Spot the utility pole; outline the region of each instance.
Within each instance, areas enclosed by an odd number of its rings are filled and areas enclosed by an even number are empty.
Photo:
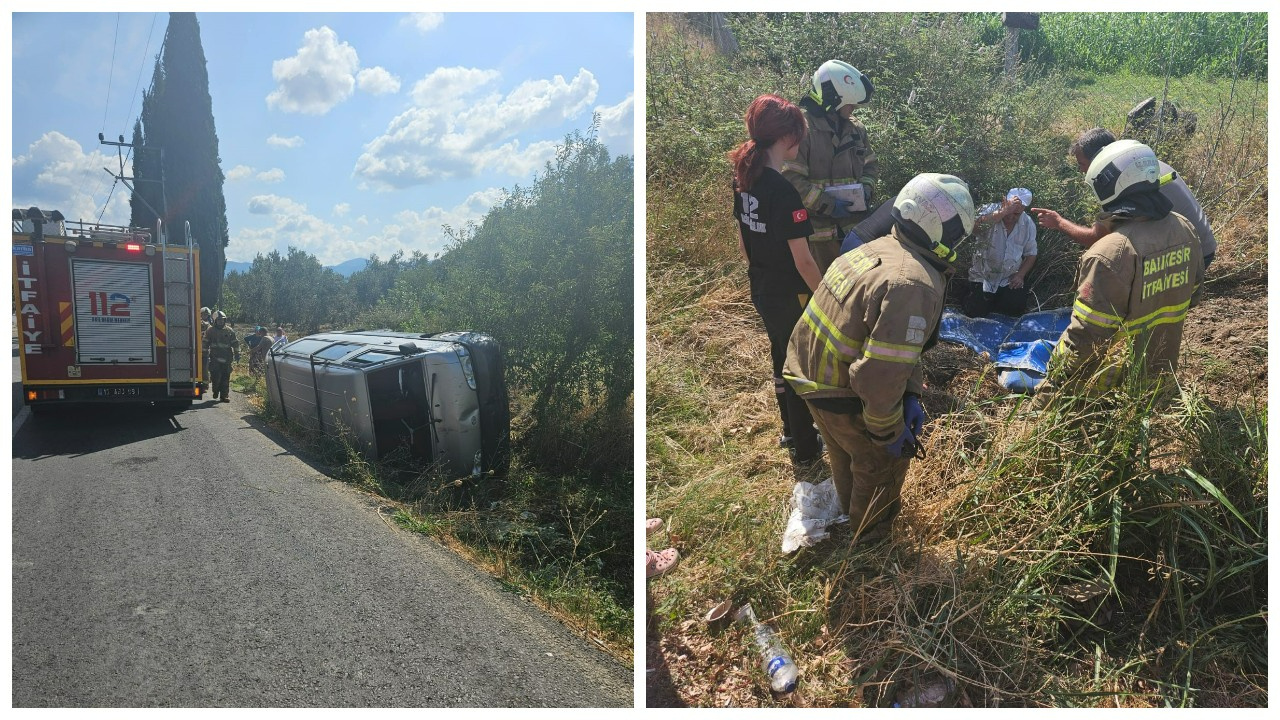
[[[114,172],[108,168],[103,169],[115,179],[122,183],[135,196],[139,198],[158,220],[162,220],[162,213],[158,211],[148,203],[145,197],[137,192],[130,182],[150,182],[159,184],[161,192],[161,203],[167,210],[167,199],[164,188],[164,153],[163,148],[140,147],[124,142],[123,134],[118,136],[118,141],[106,141],[103,133],[99,133],[98,138],[101,145],[113,146],[117,148],[119,172]],[[139,179],[125,176],[123,148],[127,147],[138,152],[155,150],[159,152],[160,162],[160,180]],[[164,238],[160,240],[165,243]]]
[[[1015,70],[1019,53],[1019,38],[1021,30],[1025,29],[1032,30],[1039,29],[1039,13],[1002,13],[1002,24],[1006,29],[1006,43],[1004,65],[1004,73],[1007,79],[1012,79]]]

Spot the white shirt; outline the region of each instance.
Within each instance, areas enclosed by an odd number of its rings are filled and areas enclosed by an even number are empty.
[[[1023,211],[1011,232],[1006,230],[1003,220],[997,220],[989,226],[986,239],[975,250],[969,275],[970,281],[982,283],[984,292],[995,293],[999,287],[1007,286],[1011,276],[1017,272],[1024,258],[1037,255],[1036,228],[1030,214]]]

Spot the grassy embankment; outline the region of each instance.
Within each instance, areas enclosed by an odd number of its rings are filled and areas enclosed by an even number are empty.
[[[1076,131],[1099,123],[1118,133],[1130,106],[1165,89],[1165,77],[1042,74],[1007,84],[996,76],[1000,48],[981,48],[965,24],[863,15],[854,20],[796,17],[735,24],[744,52],[728,61],[678,21],[650,15],[648,31],[648,227],[647,510],[670,528],[650,546],[676,545],[683,556],[678,570],[648,584],[647,690],[650,704],[839,706],[888,704],[910,683],[952,683],[956,704],[978,706],[1263,706],[1267,705],[1266,84],[1226,78],[1170,78],[1168,96],[1201,117],[1197,135],[1160,153],[1187,178],[1213,220],[1220,245],[1201,304],[1188,318],[1179,383],[1165,404],[1153,405],[1132,388],[1074,410],[1055,404],[1033,415],[969,351],[944,344],[924,355],[931,426],[927,460],[913,463],[904,492],[904,507],[890,543],[864,550],[831,540],[790,557],[778,550],[794,473],[776,442],[779,428],[768,379],[767,340],[750,304],[729,206],[727,151],[744,137],[740,114],[763,91],[798,97],[805,75],[836,46],[877,82],[876,102],[863,115],[891,189],[920,171],[951,171],[968,178],[980,203],[1017,184],[1034,189],[1036,202],[1082,220],[1095,210],[1065,152]],[[770,696],[748,635],[738,627],[716,635],[699,617],[724,598],[752,602],[759,616],[779,629],[801,668],[799,691],[783,699]],[[1042,231],[1040,260],[1030,278],[1046,307],[1068,303],[1078,248]]]
[[[530,466],[518,436],[529,408],[518,391],[512,393],[513,460],[506,478],[470,480],[438,477],[395,455],[373,463],[362,457],[351,442],[322,437],[285,420],[266,403],[265,377],[249,373],[245,360],[234,367],[231,388],[245,394],[260,419],[287,437],[295,452],[351,486],[378,497],[383,517],[401,527],[434,538],[492,575],[510,591],[535,602],[628,666],[633,662],[632,613],[616,591],[601,586],[602,560],[587,538],[609,515],[608,510],[592,504],[573,479],[548,475]]]

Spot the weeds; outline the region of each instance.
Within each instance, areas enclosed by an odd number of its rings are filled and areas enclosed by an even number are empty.
[[[649,16],[648,458],[648,514],[666,519],[670,543],[681,551],[680,569],[648,585],[650,704],[845,706],[891,705],[913,686],[948,687],[951,702],[964,706],[1265,706],[1267,702],[1267,486],[1265,380],[1265,170],[1265,83],[1197,78],[1169,80],[1170,99],[1199,113],[1204,132],[1178,148],[1174,164],[1205,203],[1221,243],[1202,305],[1188,316],[1179,382],[1153,394],[1138,375],[1109,398],[1061,398],[1040,410],[996,385],[987,365],[964,350],[943,344],[924,354],[929,460],[912,464],[892,540],[876,548],[849,547],[847,534],[787,557],[778,550],[793,474],[776,441],[778,423],[768,380],[767,341],[750,307],[728,206],[723,152],[740,138],[740,115],[748,100],[766,90],[797,98],[805,76],[832,46],[875,79],[877,102],[862,113],[882,164],[903,179],[946,158],[983,194],[1016,185],[1034,187],[1036,203],[1085,221],[1094,209],[1065,150],[1077,131],[1097,124],[1120,131],[1125,112],[1140,99],[1161,92],[1166,78],[1149,76],[1074,78],[1030,68],[1009,84],[989,64],[988,52],[955,15],[731,15],[743,52],[731,59],[716,55],[673,16]],[[718,635],[698,620],[711,606],[727,598],[752,602],[761,618],[776,625],[801,667],[800,690],[774,698],[761,680],[749,638],[737,627]],[[1033,284],[1046,308],[1068,302],[1079,251],[1061,237],[1042,237]]]

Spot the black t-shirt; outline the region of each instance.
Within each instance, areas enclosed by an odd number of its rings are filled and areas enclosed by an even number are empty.
[[[749,260],[749,277],[752,296],[763,296],[808,294],[810,290],[796,267],[788,242],[795,238],[808,237],[814,230],[799,194],[792,184],[774,169],[766,167],[749,192],[734,192],[734,210]]]

